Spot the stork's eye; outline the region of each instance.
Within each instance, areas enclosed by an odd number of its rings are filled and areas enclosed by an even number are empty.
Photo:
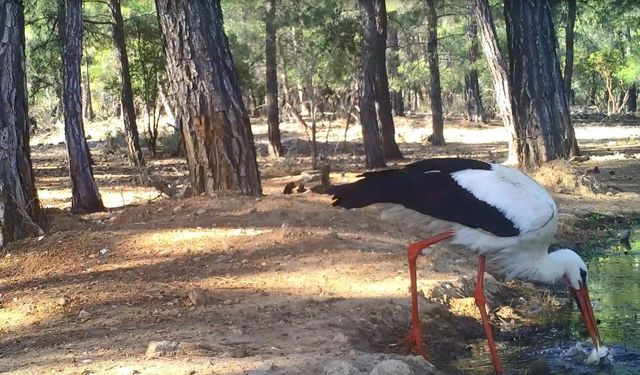
[[[586,285],[587,283],[587,271],[581,268],[580,270],[580,274],[582,282],[582,285]]]

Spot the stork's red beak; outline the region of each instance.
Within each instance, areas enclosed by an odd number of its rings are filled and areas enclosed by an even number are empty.
[[[589,334],[591,337],[596,350],[599,350],[601,342],[596,320],[593,311],[586,284],[582,284],[579,290],[569,287],[570,292],[576,300],[584,320],[585,325]]]

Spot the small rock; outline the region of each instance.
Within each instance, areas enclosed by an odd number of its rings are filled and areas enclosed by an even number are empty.
[[[609,175],[615,175],[616,172],[612,170],[610,170],[609,173]]]
[[[407,363],[394,359],[383,361],[377,364],[370,373],[370,375],[411,375],[411,368]]]
[[[83,364],[91,364],[92,362],[92,360],[90,359],[84,359],[80,361]]]
[[[70,302],[70,298],[66,295],[65,295],[61,297],[56,301],[57,305],[62,306],[66,306]]]
[[[111,251],[110,248],[104,248],[99,251],[99,254],[104,256],[105,255],[109,253]]]
[[[206,291],[200,288],[196,288],[191,290],[190,290],[188,294],[188,297],[191,303],[195,306],[203,306],[208,304],[209,300],[209,296],[208,296]]]
[[[83,309],[79,312],[78,317],[82,322],[86,321],[91,318],[92,314]]]
[[[184,208],[184,204],[181,204],[177,206],[173,209],[174,214],[175,213],[176,213],[180,211]]]
[[[362,373],[359,370],[349,363],[345,361],[341,360],[336,360],[331,362],[324,366],[323,371],[322,369],[324,375],[358,375]]]
[[[333,337],[332,341],[340,343],[347,343],[349,340],[349,338],[345,335],[342,333],[338,333]]]
[[[598,174],[600,173],[600,170],[598,166],[596,166],[592,169],[588,169],[587,172],[587,173]]]
[[[164,340],[162,341],[158,341],[150,342],[147,349],[146,354],[148,358],[164,356],[176,352],[179,348],[181,342],[175,341]]]
[[[271,371],[276,369],[276,367],[273,362],[269,361],[268,361],[258,368],[254,370],[247,371],[247,375],[268,375],[272,372]]]
[[[403,361],[410,365],[411,369],[411,375],[431,375],[435,373],[435,366],[429,362],[421,356],[407,356],[403,358]]]
[[[203,215],[206,211],[205,209],[201,208],[195,211],[197,212],[194,212],[198,215]]]

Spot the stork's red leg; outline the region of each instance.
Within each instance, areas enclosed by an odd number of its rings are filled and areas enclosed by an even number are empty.
[[[484,292],[484,277],[485,257],[481,255],[479,258],[477,280],[474,297],[481,316],[484,329],[488,342],[493,364],[496,374],[502,374],[503,372],[500,361],[498,357],[494,339],[492,329],[490,325],[486,309],[486,300]]]
[[[422,250],[432,245],[447,239],[453,236],[453,231],[446,231],[432,238],[417,242],[409,245],[408,248],[408,259],[411,283],[412,313],[412,327],[406,338],[407,343],[411,349],[415,349],[416,352],[424,357],[428,360],[430,360],[425,351],[423,345],[421,327],[418,309],[417,283],[416,262],[418,256]]]

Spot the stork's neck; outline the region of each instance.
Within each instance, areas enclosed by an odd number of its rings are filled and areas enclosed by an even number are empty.
[[[518,249],[501,255],[496,260],[500,267],[501,266],[509,279],[517,278],[549,284],[555,284],[561,280],[565,272],[565,266],[564,257],[561,251],[547,253],[546,249],[538,251],[525,251]]]

